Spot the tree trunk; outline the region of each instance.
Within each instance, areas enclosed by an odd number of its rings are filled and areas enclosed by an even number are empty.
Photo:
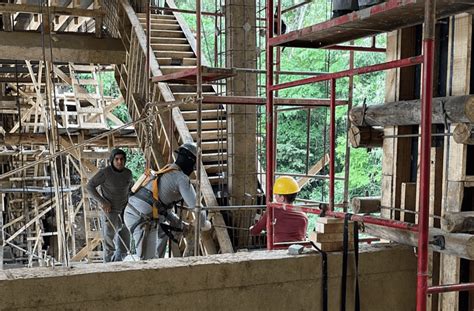
[[[474,212],[458,212],[454,213],[445,213],[442,223],[445,230],[449,232],[474,232]]]
[[[412,125],[419,125],[421,121],[421,100],[412,100],[408,101],[402,101],[387,103],[383,105],[363,106],[354,107],[350,112],[350,121],[357,126],[389,126]],[[474,123],[474,96],[469,95],[467,96],[457,96],[438,98],[433,98],[433,107],[432,124],[457,123]]]

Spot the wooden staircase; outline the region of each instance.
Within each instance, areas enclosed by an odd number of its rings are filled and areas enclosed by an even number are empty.
[[[118,0],[116,9],[123,18],[117,24],[107,25],[113,32],[118,32],[127,50],[126,64],[116,68],[116,77],[133,121],[141,118],[145,108],[147,71],[146,66],[146,15],[136,14],[126,0]],[[151,76],[155,77],[195,68],[196,57],[189,39],[189,28],[187,35],[177,15],[153,15],[151,17],[151,39],[150,54],[156,57],[150,59]],[[205,104],[203,108],[203,126],[202,137],[203,154],[201,184],[204,201],[207,206],[218,206],[214,190],[218,185],[225,186],[226,156],[227,147],[226,136],[226,117],[225,106],[218,104]],[[197,118],[196,105],[189,101],[178,106],[160,113],[156,119],[156,125],[153,129],[152,157],[161,166],[171,161],[170,154],[183,142],[195,141],[197,134]],[[217,212],[210,215],[214,226],[212,232],[203,234],[201,248],[204,254],[233,252],[233,248],[221,214]],[[175,102],[196,96],[196,85],[169,83],[150,83],[150,103]],[[135,127],[140,144],[143,149],[146,130],[142,122]],[[204,84],[203,89],[204,95],[217,95],[212,85]],[[115,19],[111,16],[106,18],[106,24]]]

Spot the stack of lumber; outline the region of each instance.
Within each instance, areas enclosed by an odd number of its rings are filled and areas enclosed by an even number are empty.
[[[343,241],[344,223],[344,219],[325,217],[319,217],[316,221],[315,229],[310,235],[310,239],[315,243],[317,247],[326,252],[339,251],[343,251]],[[348,232],[349,241],[348,245],[351,250],[353,249],[354,228],[354,224],[350,220],[349,225],[349,234]]]

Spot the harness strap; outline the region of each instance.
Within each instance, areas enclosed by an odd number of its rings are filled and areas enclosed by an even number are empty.
[[[322,255],[322,287],[323,307],[322,311],[327,311],[328,309],[328,275],[327,271],[328,267],[327,260],[327,253],[318,248],[313,241],[310,240],[310,242],[315,249]]]

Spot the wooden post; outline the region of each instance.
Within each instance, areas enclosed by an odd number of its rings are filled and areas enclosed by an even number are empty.
[[[3,216],[4,210],[5,212],[4,206],[5,200],[5,195],[6,194],[2,193],[0,195],[0,270],[3,270],[4,252],[4,244],[5,238],[4,240]]]

